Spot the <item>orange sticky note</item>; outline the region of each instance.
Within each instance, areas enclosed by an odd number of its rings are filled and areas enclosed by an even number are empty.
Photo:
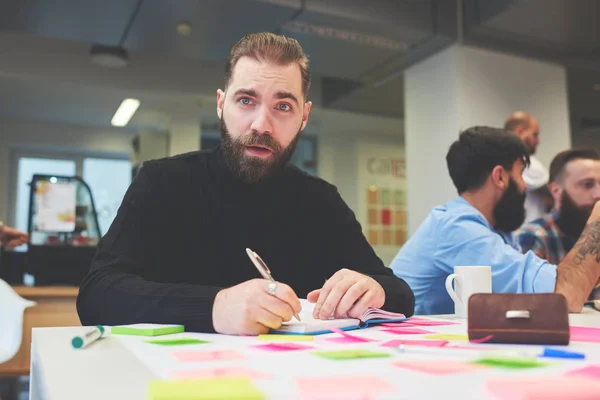
[[[405,360],[407,361],[399,361],[392,364],[395,366],[432,374],[447,374],[471,372],[490,368],[482,365],[449,360],[425,360],[411,361]]]
[[[430,335],[424,336],[425,339],[444,340],[453,341],[468,341],[469,339],[467,335],[461,334],[434,334]]]
[[[260,379],[265,379],[273,377],[269,374],[242,367],[223,367],[221,368],[210,368],[196,369],[178,370],[171,373],[171,378],[184,379],[209,378],[237,378]]]

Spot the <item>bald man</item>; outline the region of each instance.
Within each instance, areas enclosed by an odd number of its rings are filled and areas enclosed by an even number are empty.
[[[510,116],[505,123],[504,129],[513,133],[520,137],[524,143],[530,155],[530,165],[525,170],[523,174],[524,181],[527,185],[527,194],[525,203],[526,215],[525,223],[538,219],[546,217],[552,205],[552,201],[547,186],[549,175],[548,171],[544,166],[534,155],[540,142],[540,127],[536,118],[529,114],[523,111],[517,111]]]

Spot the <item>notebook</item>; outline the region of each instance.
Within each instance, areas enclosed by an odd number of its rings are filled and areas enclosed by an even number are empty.
[[[300,299],[302,310],[299,315],[302,321],[298,322],[294,317],[291,321],[284,323],[278,330],[272,330],[273,333],[284,334],[309,335],[315,335],[332,333],[331,328],[346,330],[362,329],[376,324],[383,323],[401,322],[409,319],[402,314],[389,312],[373,307],[369,307],[358,319],[350,318],[322,320],[316,319],[312,316],[314,304],[309,302],[305,299]]]

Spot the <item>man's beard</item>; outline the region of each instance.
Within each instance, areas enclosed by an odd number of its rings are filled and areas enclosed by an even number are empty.
[[[506,232],[511,232],[519,228],[523,223],[525,219],[525,209],[524,205],[526,194],[518,191],[518,186],[514,180],[510,177],[508,189],[503,194],[500,200],[495,206],[493,211],[495,222],[495,229]]]
[[[579,238],[585,227],[593,209],[593,205],[585,206],[578,206],[573,200],[566,190],[563,190],[561,197],[561,204],[559,218],[557,222],[562,232],[568,236],[575,239]]]
[[[223,115],[220,120],[221,144],[225,162],[227,166],[235,176],[244,182],[249,183],[256,183],[265,180],[278,174],[284,170],[292,157],[300,136],[300,129],[286,148],[282,148],[277,141],[267,134],[261,134],[253,133],[241,136],[234,140],[229,132],[223,117]],[[260,145],[269,147],[272,151],[271,156],[265,159],[258,157],[246,155],[245,147],[251,145]]]

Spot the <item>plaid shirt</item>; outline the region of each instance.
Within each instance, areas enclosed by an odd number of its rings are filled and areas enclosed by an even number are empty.
[[[574,245],[576,240],[568,237],[562,233],[556,222],[559,215],[556,210],[551,216],[535,220],[521,227],[516,233],[516,235],[524,253],[530,250],[539,257],[546,260],[551,264],[558,265],[568,252]]]
[[[561,231],[556,222],[559,216],[558,211],[555,211],[551,216],[535,220],[521,227],[515,234],[517,237],[523,253],[525,253],[530,250],[539,257],[546,260],[553,265],[558,265],[575,244],[577,238],[568,237]],[[597,285],[590,297],[600,299],[600,286]]]

